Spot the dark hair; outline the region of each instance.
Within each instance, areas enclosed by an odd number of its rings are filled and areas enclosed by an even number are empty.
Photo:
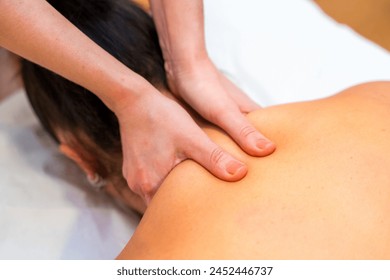
[[[57,131],[70,132],[75,144],[79,146],[88,153],[84,156],[91,159],[91,163],[101,176],[105,177],[116,171],[121,171],[122,160],[119,126],[116,116],[94,94],[62,77],[27,60],[22,60],[22,75],[28,97],[33,108],[43,126],[54,139],[59,142]],[[48,0],[49,3],[91,39],[132,70],[142,76],[157,88],[166,88],[166,81],[163,60],[156,31],[151,17],[141,8],[127,0]]]

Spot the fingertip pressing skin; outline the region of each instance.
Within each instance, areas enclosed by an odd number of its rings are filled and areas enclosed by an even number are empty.
[[[234,161],[230,161],[226,166],[226,170],[228,174],[227,178],[225,178],[229,181],[237,181],[245,177],[248,171],[248,167],[244,164],[240,162]]]
[[[191,159],[195,161],[202,166],[207,170],[213,175],[218,178],[225,181],[237,181],[243,178],[247,174],[248,170],[247,165],[228,153],[209,139],[205,134],[206,138],[201,141],[192,141],[191,145],[186,146],[186,150],[185,152],[186,158]]]
[[[214,175],[223,180],[232,182],[237,181],[245,177],[248,171],[248,167],[243,163],[233,157],[225,151],[221,149],[218,149],[219,153],[218,157],[211,157],[211,164],[213,164],[215,168],[212,168],[211,171]]]
[[[236,137],[234,137],[241,148],[248,154],[252,156],[261,157],[267,156],[273,153],[276,149],[276,145],[259,132],[256,128],[251,125],[248,125],[248,121],[244,118],[241,123],[237,122],[237,127],[241,127],[239,125],[244,128],[240,130],[233,131],[232,130],[231,134],[236,133]],[[238,131],[238,135],[237,132]]]
[[[249,155],[256,157],[262,157],[267,156],[271,154],[275,151],[276,147],[276,145],[256,130],[253,130],[252,133],[245,136],[241,136],[239,139],[239,142],[237,142],[242,149],[244,151]]]
[[[267,156],[271,154],[275,151],[276,147],[276,145],[268,139],[264,138],[265,139],[260,139],[256,141],[256,145],[257,151],[256,156]]]

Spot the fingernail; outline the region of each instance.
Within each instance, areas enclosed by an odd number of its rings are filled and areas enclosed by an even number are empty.
[[[265,150],[271,147],[272,146],[274,146],[274,144],[270,141],[266,139],[260,139],[258,140],[257,140],[256,144],[257,148],[262,149],[260,150]]]
[[[235,175],[236,174],[243,168],[245,168],[245,165],[239,162],[235,161],[232,161],[228,163],[226,167],[227,172],[231,175]]]

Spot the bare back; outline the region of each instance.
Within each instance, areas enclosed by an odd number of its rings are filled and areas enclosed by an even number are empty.
[[[193,161],[186,161],[173,170],[165,181],[150,205],[133,237],[119,257],[124,258],[145,259],[390,259],[390,83],[371,83],[349,89],[333,97],[317,101],[277,106],[252,113],[248,117],[267,137],[276,143],[277,149],[270,157],[253,158],[245,154],[224,134],[212,127],[204,129],[214,141],[248,164],[250,173],[241,182],[229,183],[218,180]]]

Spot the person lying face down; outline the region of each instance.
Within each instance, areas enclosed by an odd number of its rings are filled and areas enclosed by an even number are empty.
[[[219,130],[193,115],[210,138],[249,166],[248,176],[240,182],[228,183],[217,179],[193,161],[186,161],[176,167],[166,178],[144,215],[138,228],[118,258],[145,259],[390,259],[390,172],[390,83],[382,82],[353,87],[336,96],[321,100],[271,107],[251,113],[248,117],[255,126],[261,129],[276,142],[278,149],[268,158],[254,158],[247,155],[228,137]],[[106,182],[104,189],[141,212],[145,210],[142,200],[131,194],[121,174],[121,157],[119,131],[115,116],[89,92],[51,73],[28,62],[23,62],[23,73],[29,98],[44,126],[60,144],[61,150],[77,162],[93,178],[98,173]],[[77,16],[68,13],[69,18],[77,18],[80,29],[88,34],[88,27],[96,31],[95,35],[89,35],[114,54],[128,66],[146,69],[144,75],[173,98],[166,88],[161,56],[153,27],[145,14],[131,5],[127,1],[119,2],[97,1],[98,7],[75,8]],[[106,26],[95,17],[87,15],[96,9],[102,13],[113,7],[119,4],[127,12],[119,17],[126,17],[136,11],[145,18],[127,22],[126,31],[114,38],[111,29],[95,30]],[[131,55],[127,49],[131,43],[135,51],[142,51],[147,44],[142,59],[153,50],[152,58],[141,63],[138,56]],[[122,44],[123,40],[146,28],[150,31],[140,33],[147,36],[140,47],[141,38]],[[67,93],[76,90],[76,95]],[[126,29],[115,29],[120,33]]]
[[[125,259],[390,259],[390,82],[376,82],[355,86],[334,96],[320,100],[275,106],[256,111],[247,116],[256,127],[260,128],[275,141],[278,147],[274,154],[267,158],[257,159],[244,154],[232,140],[214,127],[203,126],[209,137],[249,166],[248,176],[240,182],[228,183],[218,180],[193,161],[187,161],[178,166],[170,173],[153,199],[131,239],[118,258]]]
[[[23,60],[22,65],[22,75],[29,100],[43,126],[60,145],[60,150],[78,164],[86,173],[91,183],[98,187],[104,185],[104,189],[110,194],[119,199],[132,208],[142,213],[145,208],[143,201],[136,195],[130,191],[122,174],[122,157],[119,126],[116,116],[93,94],[87,90],[29,61]],[[142,76],[158,89],[167,90],[163,60],[156,31],[152,20],[149,15],[135,4],[126,0],[103,0],[95,1],[75,0],[69,1],[52,0],[47,1],[95,42],[124,64]]]

